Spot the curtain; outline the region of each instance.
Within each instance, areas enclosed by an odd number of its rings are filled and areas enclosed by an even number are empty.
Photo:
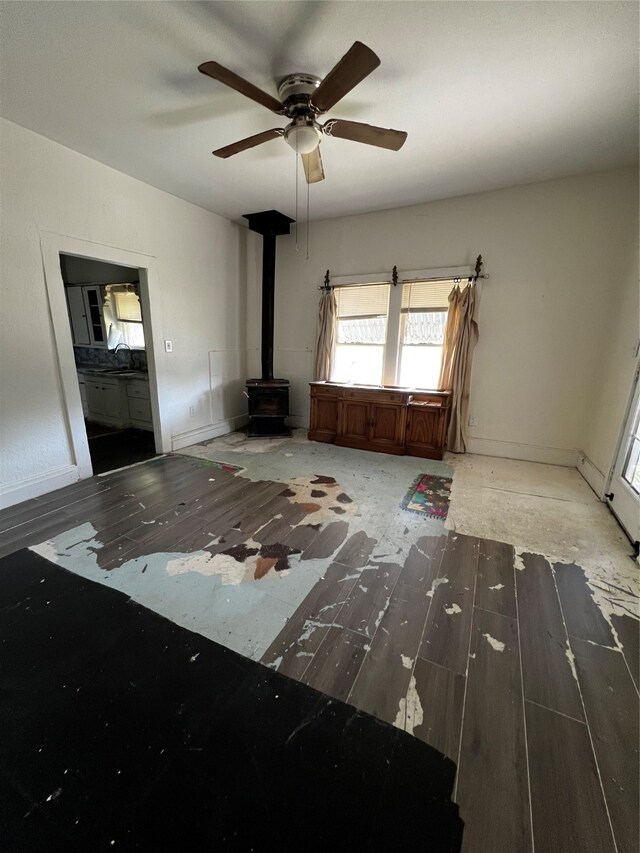
[[[336,299],[332,289],[323,292],[320,298],[314,368],[314,381],[326,381],[330,379],[331,369],[331,362],[334,348],[337,308]]]
[[[466,429],[468,418],[469,393],[473,353],[478,337],[477,314],[479,301],[476,283],[473,281],[463,290],[456,284],[449,297],[449,305],[443,347],[443,355],[438,389],[451,391],[451,414],[448,433],[448,450],[461,453],[466,451]]]

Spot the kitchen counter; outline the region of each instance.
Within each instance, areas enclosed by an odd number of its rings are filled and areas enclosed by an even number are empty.
[[[99,376],[104,377],[108,376],[118,378],[148,380],[148,371],[124,368],[106,368],[91,366],[83,367],[78,365],[77,372],[89,376]]]

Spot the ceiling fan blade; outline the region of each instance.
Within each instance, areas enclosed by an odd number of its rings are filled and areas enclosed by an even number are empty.
[[[324,180],[325,176],[321,156],[319,145],[314,151],[307,155],[301,155],[307,183],[310,184]]]
[[[330,136],[349,140],[397,151],[402,147],[407,137],[407,132],[382,128],[362,123],[337,119],[329,119],[323,126],[323,132]]]
[[[200,65],[197,70],[226,85],[278,114],[284,114],[284,107],[282,103],[270,95],[243,78],[216,62],[209,61]]]
[[[321,112],[326,112],[376,68],[380,63],[378,56],[369,48],[360,42],[356,41],[349,50],[329,73],[325,77],[312,95],[310,101],[312,106]]]
[[[226,158],[243,151],[259,145],[284,134],[284,130],[280,128],[276,128],[257,134],[236,142],[212,152],[215,156],[222,158]]]

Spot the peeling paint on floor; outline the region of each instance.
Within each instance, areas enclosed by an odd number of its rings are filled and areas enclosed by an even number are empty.
[[[400,699],[398,713],[394,722],[395,726],[405,731],[409,734],[413,734],[414,728],[422,725],[424,717],[423,712],[423,708],[416,687],[416,677],[412,675],[406,696]]]
[[[505,648],[505,643],[494,638],[488,633],[484,633],[482,636],[486,639],[490,646],[496,651],[503,652]]]

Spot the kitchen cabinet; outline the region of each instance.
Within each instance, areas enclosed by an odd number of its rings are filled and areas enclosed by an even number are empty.
[[[83,374],[78,374],[80,393],[81,400],[82,404],[83,414],[85,418],[88,416],[88,405],[86,391],[86,386],[85,379]]]
[[[314,381],[311,385],[311,413],[309,435],[310,440],[330,442],[338,445],[401,455],[407,454],[429,458],[441,459],[446,449],[446,438],[450,409],[450,392],[415,389],[344,385]]]
[[[139,428],[153,430],[152,418],[149,395],[149,388],[148,381],[133,380],[126,383],[127,406],[130,424]]]
[[[73,343],[77,345],[83,345],[87,346],[91,345],[91,340],[88,326],[87,315],[82,287],[65,287],[68,310],[72,331]]]
[[[88,419],[96,422],[119,427],[127,426],[128,417],[124,410],[122,389],[118,379],[105,379],[97,377],[85,379],[88,414]]]
[[[129,378],[125,375],[113,376],[101,375],[100,371],[78,371],[84,415],[89,421],[119,428],[132,427],[153,431],[153,427],[148,380],[144,378]]]
[[[65,287],[68,310],[74,344],[103,348],[107,347],[107,335],[104,322],[102,305],[103,301],[102,287],[98,285],[78,285]]]

